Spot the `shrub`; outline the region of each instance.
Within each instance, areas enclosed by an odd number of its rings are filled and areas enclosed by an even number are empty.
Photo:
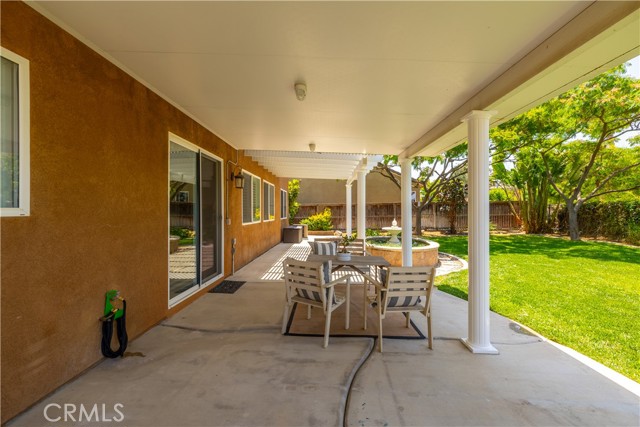
[[[602,237],[615,241],[625,241],[633,244],[637,244],[640,231],[640,200],[631,200],[611,202],[590,202],[583,205],[578,212],[578,223],[581,236]],[[567,219],[566,207],[558,211],[558,220],[560,231],[566,232],[568,228]]]
[[[366,228],[365,233],[366,237],[371,237],[380,236],[381,234],[381,230],[377,229]]]
[[[636,224],[631,224],[629,228],[626,238],[624,240],[628,243],[634,245],[640,246],[640,225]]]
[[[326,208],[323,212],[309,217],[300,221],[300,223],[308,225],[308,229],[312,231],[327,231],[333,229],[332,218],[332,214],[330,208]]]
[[[179,236],[181,240],[184,239],[189,239],[194,237],[195,236],[195,232],[194,231],[187,228],[181,227],[177,227],[173,226],[175,227],[170,227],[170,234],[172,235]]]

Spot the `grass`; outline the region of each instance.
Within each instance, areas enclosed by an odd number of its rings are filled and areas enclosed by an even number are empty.
[[[490,238],[490,306],[491,310],[526,325],[549,339],[574,349],[640,383],[640,267],[640,248],[629,247],[601,242],[577,242],[551,237],[519,235],[495,235]],[[467,272],[463,271],[438,278],[437,284],[440,290],[465,299],[468,295]],[[439,243],[441,251],[467,258],[467,236],[450,236],[431,238]]]

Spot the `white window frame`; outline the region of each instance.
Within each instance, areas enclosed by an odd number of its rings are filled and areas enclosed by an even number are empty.
[[[262,181],[260,177],[247,171],[248,170],[243,170],[242,173],[247,175],[251,178],[250,181],[250,186],[252,193],[250,199],[252,204],[250,212],[251,212],[251,221],[247,222],[244,221],[244,192],[242,199],[242,206],[241,210],[242,224],[244,225],[248,225],[260,223],[262,219]],[[259,186],[260,208],[260,218],[255,221],[253,213],[255,210],[255,206],[253,206],[253,180],[256,179],[260,182]],[[245,191],[243,187],[243,192]]]
[[[7,49],[0,47],[0,56],[18,64],[18,111],[19,117],[18,121],[19,143],[19,187],[18,191],[19,197],[19,204],[17,208],[0,208],[0,216],[5,217],[30,216],[30,81],[29,60]]]
[[[279,219],[286,219],[288,216],[288,193],[285,189],[280,189],[280,195],[281,199],[280,203],[280,207],[281,213],[280,211],[281,218]]]
[[[268,181],[264,180],[262,182],[262,191],[264,195],[264,190],[265,184],[268,188],[267,193],[268,198],[265,200],[263,199],[262,209],[263,213],[263,222],[270,222],[275,221],[275,185]],[[272,189],[273,193],[273,212],[270,211],[270,193],[269,189]],[[266,208],[267,212],[267,218],[264,217],[264,212]],[[270,219],[272,215],[274,219]]]

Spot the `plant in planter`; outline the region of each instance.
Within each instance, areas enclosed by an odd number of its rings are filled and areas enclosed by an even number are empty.
[[[348,246],[356,239],[356,236],[352,234],[351,235],[337,231],[336,235],[342,238],[339,243],[340,250],[338,254],[338,259],[343,260],[351,260],[351,255],[348,250]]]

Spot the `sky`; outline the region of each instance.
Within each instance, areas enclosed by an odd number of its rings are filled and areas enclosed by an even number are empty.
[[[626,74],[633,77],[638,78],[640,78],[640,56],[638,56],[627,63],[632,65],[628,66],[628,68]]]
[[[626,75],[636,78],[640,78],[640,55],[628,62],[627,70]],[[616,143],[616,146],[621,147],[629,147],[627,139],[640,134],[640,132],[629,132],[623,136],[620,141]]]

